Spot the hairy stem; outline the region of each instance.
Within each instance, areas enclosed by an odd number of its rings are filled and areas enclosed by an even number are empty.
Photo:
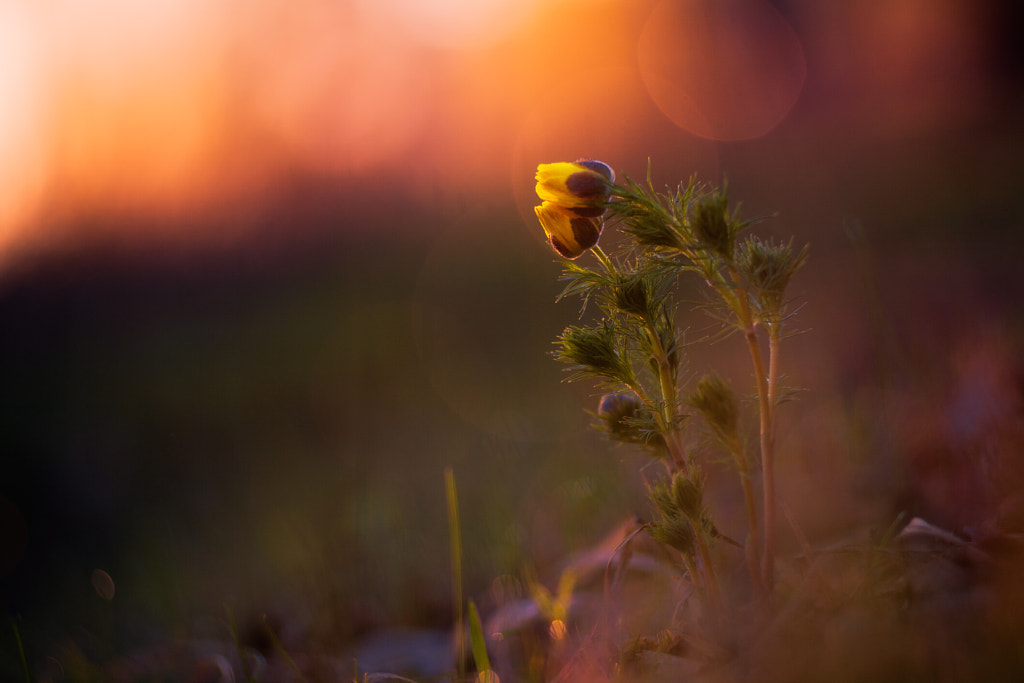
[[[749,528],[749,535],[746,545],[748,572],[752,582],[754,594],[760,599],[763,595],[763,584],[759,557],[761,545],[756,497],[752,480],[750,476],[749,464],[738,437],[730,440],[729,447],[733,454],[739,475],[743,493]]]
[[[594,245],[591,250],[607,272],[614,274],[618,272],[618,270],[608,256],[599,245]]]
[[[775,509],[774,461],[772,431],[772,413],[768,393],[767,380],[762,353],[752,324],[746,333],[746,337],[756,377],[759,409],[761,466],[762,470],[764,542],[761,558],[763,584],[768,591],[772,591],[774,574],[774,525]]]
[[[674,467],[679,471],[687,471],[685,455],[686,450],[682,440],[682,435],[675,426],[677,413],[673,413],[672,405],[678,405],[676,378],[663,345],[652,320],[645,320],[645,327],[653,348],[656,361],[658,365],[658,378],[661,397],[661,409],[658,413],[660,426]],[[595,256],[609,274],[617,275],[619,271],[615,264],[598,244],[591,249]],[[654,405],[650,402],[642,388],[637,386],[630,388],[653,409]]]
[[[677,395],[678,389],[677,378],[654,322],[648,319],[645,323],[646,330],[651,343],[658,369],[659,380],[662,396],[662,420],[665,425],[665,438],[674,464],[680,472],[685,472],[689,469],[686,462],[682,434],[677,425],[681,410]],[[701,523],[695,526],[695,543],[699,559],[701,580],[711,605],[717,607],[721,605],[721,593],[709,543],[710,533]]]
[[[762,471],[764,542],[760,557],[762,585],[770,596],[774,584],[775,510],[774,445],[774,415],[769,388],[772,383],[766,370],[762,352],[757,336],[756,322],[751,310],[749,296],[738,272],[733,269],[731,274],[736,287],[733,309],[745,336],[753,367],[757,390],[759,413],[760,450]]]
[[[716,609],[722,605],[722,597],[708,542],[708,533],[702,524],[696,530],[696,545],[703,575],[704,587],[708,597],[709,604]]]
[[[768,529],[774,529],[774,514],[776,506],[776,499],[774,472],[774,452],[776,421],[776,410],[778,402],[779,367],[779,351],[781,343],[781,326],[777,321],[770,325],[769,334],[769,363],[767,379],[767,394],[768,428],[762,432],[762,464],[764,480],[765,525],[766,531],[763,561],[763,567],[765,584],[771,591],[774,581],[775,534]]]
[[[665,440],[673,462],[679,471],[684,472],[688,469],[685,457],[685,447],[682,441],[682,436],[676,425],[679,416],[677,396],[677,379],[669,361],[667,353],[652,321],[646,319],[645,327],[653,349],[655,358],[658,368],[658,377],[661,394],[661,420],[663,424]]]

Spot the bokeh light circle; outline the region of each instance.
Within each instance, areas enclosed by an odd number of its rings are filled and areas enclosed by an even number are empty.
[[[776,9],[764,1],[725,2],[721,0],[664,0],[651,12],[641,33],[638,46],[638,61],[644,83],[651,98],[663,113],[678,126],[700,137],[720,141],[748,140],[763,136],[784,120],[799,97],[806,75],[806,64],[801,43],[792,27]]]

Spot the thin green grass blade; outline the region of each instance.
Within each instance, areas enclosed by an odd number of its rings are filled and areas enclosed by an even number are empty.
[[[32,683],[32,680],[23,641],[21,635],[20,630],[16,621],[12,620],[11,623],[17,645],[17,648],[20,658],[26,683]]]
[[[455,648],[457,657],[457,670],[460,681],[465,677],[465,647],[463,602],[462,559],[462,545],[456,485],[453,471],[451,467],[447,467],[444,472],[448,513],[452,571],[452,591],[453,595]]]
[[[270,639],[272,644],[289,668],[301,683],[309,683],[309,681],[292,657],[270,624],[266,615],[263,615],[262,621],[264,629]]]
[[[476,667],[478,672],[490,671],[491,667],[487,651],[485,638],[479,616],[478,611],[474,602],[470,599],[469,604],[469,623],[471,647]]]

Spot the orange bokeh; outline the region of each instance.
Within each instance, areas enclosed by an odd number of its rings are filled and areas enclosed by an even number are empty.
[[[744,3],[724,3],[717,0],[663,0],[651,12],[639,41],[639,61],[645,83],[652,97],[662,111],[679,126],[701,137],[725,141],[753,139],[764,135],[781,122],[793,107],[802,89],[806,72],[806,66],[800,41],[792,27],[770,3],[758,0]]]
[[[0,178],[6,198],[0,211],[0,253],[85,236],[117,221],[95,220],[110,215],[158,225],[166,235],[197,237],[196,221],[178,219],[212,210],[257,212],[291,173],[314,174],[344,187],[402,173],[401,191],[431,199],[529,204],[530,175],[537,162],[593,156],[636,174],[659,153],[695,172],[718,174],[716,141],[752,139],[767,134],[788,116],[804,89],[810,61],[843,77],[840,83],[887,120],[902,115],[918,122],[937,111],[931,104],[970,101],[949,97],[949,82],[910,78],[931,62],[943,74],[960,67],[957,83],[970,83],[973,63],[956,61],[957,50],[971,51],[975,40],[961,2],[910,2],[886,11],[853,0],[830,12],[809,1],[792,3],[785,18],[765,0],[724,5],[716,0],[488,0],[351,0],[347,2],[264,0],[152,0],[144,4],[118,0],[52,0],[42,10],[28,3],[0,6]],[[892,87],[926,87],[922,107],[898,101]],[[856,59],[874,54],[874,66]],[[799,39],[790,21],[802,22]]]

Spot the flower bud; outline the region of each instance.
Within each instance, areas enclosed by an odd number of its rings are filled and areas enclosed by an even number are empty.
[[[535,207],[535,212],[554,250],[566,259],[575,259],[597,244],[603,227],[603,218],[582,216],[570,209],[550,201],[544,201],[541,206]]]
[[[617,434],[627,429],[625,421],[635,417],[642,405],[639,399],[633,392],[604,395],[600,401],[597,414],[605,423],[610,433]]]
[[[536,174],[536,192],[542,200],[559,205],[564,208],[582,208],[587,210],[579,215],[591,215],[593,211],[601,211],[595,215],[603,215],[605,204],[610,197],[611,185],[614,181],[614,172],[607,164],[594,160],[580,160],[574,163],[562,162],[539,165]]]

